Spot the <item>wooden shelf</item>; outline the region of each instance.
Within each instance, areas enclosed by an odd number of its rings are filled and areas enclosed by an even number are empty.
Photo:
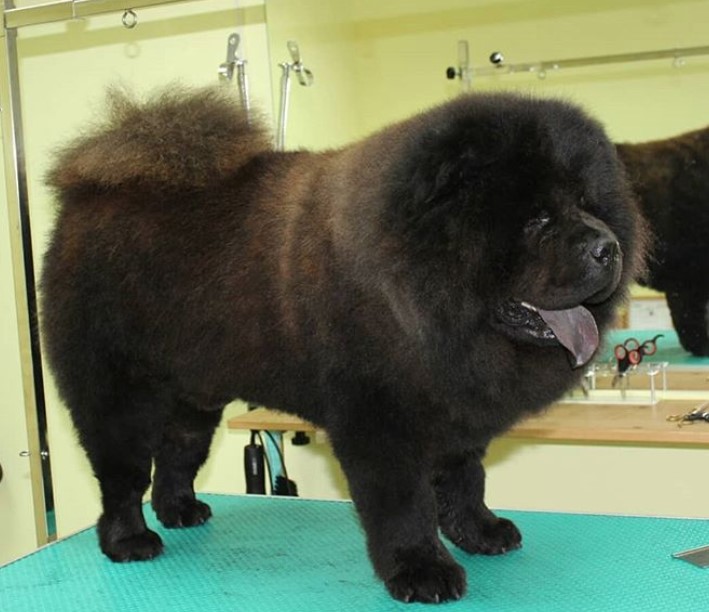
[[[702,400],[662,400],[653,406],[645,404],[621,404],[565,403],[555,404],[543,414],[526,419],[505,435],[509,437],[548,440],[603,443],[618,442],[650,444],[697,445],[709,445],[709,423],[702,421],[681,425],[667,421],[667,416],[687,413],[701,404]]]
[[[509,437],[542,440],[599,443],[611,442],[616,443],[667,444],[685,446],[709,446],[709,423],[701,421],[679,427],[676,423],[667,421],[667,415],[684,414],[698,406],[702,400],[664,400],[653,406],[638,404],[559,403],[552,406],[544,414],[526,419],[505,435]],[[259,408],[229,419],[227,426],[231,430],[316,431],[315,426],[294,416],[264,408]]]
[[[261,407],[233,417],[227,421],[227,428],[237,430],[265,430],[282,432],[291,431],[296,431],[311,432],[316,431],[316,427],[310,423],[296,416]]]

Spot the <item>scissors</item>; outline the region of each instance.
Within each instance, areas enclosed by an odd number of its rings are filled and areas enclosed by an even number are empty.
[[[693,410],[685,414],[675,414],[667,416],[666,420],[670,422],[676,422],[680,428],[683,424],[690,423],[690,424],[700,420],[709,422],[709,402],[705,402]]]
[[[653,338],[640,343],[637,339],[632,337],[627,339],[622,344],[617,344],[614,348],[614,356],[617,362],[617,372],[613,380],[613,386],[616,386],[619,380],[624,377],[631,366],[636,366],[641,363],[644,356],[656,354],[657,348],[657,340],[665,336],[662,334],[658,334]]]

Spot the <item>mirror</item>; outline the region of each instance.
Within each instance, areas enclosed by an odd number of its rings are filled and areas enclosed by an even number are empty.
[[[218,82],[218,68],[226,59],[229,37],[237,30],[243,39],[239,50],[248,57],[251,99],[268,114],[272,105],[269,52],[265,8],[260,1],[206,0],[167,3],[142,9],[137,2],[129,22],[123,19],[123,10],[71,19],[71,5],[66,16],[31,0],[17,3],[18,8],[38,11],[19,13],[7,18],[5,23],[32,23],[35,18],[40,24],[18,26],[17,47],[24,143],[22,149],[26,170],[35,277],[40,276],[47,237],[54,220],[54,200],[44,180],[56,150],[101,117],[106,108],[106,86],[121,84],[139,95],[177,82],[199,86]],[[51,451],[51,471],[57,514],[48,502],[46,522],[51,536],[54,525],[61,536],[84,527],[97,516],[99,505],[97,488],[69,418],[58,397],[51,377],[47,372],[39,385],[44,397],[46,425]],[[205,489],[229,491],[236,487],[232,477],[205,469],[201,482]],[[2,277],[2,291],[11,296],[15,291],[11,273]],[[102,10],[101,2],[84,2],[76,9],[80,11]],[[18,377],[7,392],[21,398],[23,381]],[[228,445],[215,443],[215,457],[230,450]],[[8,137],[8,112],[4,112],[4,136]],[[19,351],[19,347],[9,341],[2,349]],[[231,457],[220,460],[225,465],[234,465],[236,460]],[[26,430],[18,429],[16,441],[27,436]],[[9,534],[16,528],[11,521],[6,527]],[[224,85],[234,88],[234,96],[238,96],[235,82]],[[13,156],[6,144],[6,162]],[[3,197],[3,215],[9,210]],[[44,503],[35,499],[37,509]],[[219,431],[223,439],[227,431]],[[28,539],[35,542],[34,533]]]

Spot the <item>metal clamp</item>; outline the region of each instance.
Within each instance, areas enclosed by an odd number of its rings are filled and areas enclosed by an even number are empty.
[[[288,40],[287,47],[293,62],[288,62],[280,63],[279,66],[282,70],[279,120],[276,141],[276,148],[282,151],[285,147],[285,137],[289,107],[290,79],[291,72],[295,73],[300,85],[306,87],[313,85],[314,81],[314,76],[312,72],[303,65],[298,45],[296,41]]]
[[[246,73],[246,65],[247,61],[239,57],[237,52],[241,39],[239,33],[233,33],[228,37],[226,61],[219,66],[218,72],[221,81],[232,81],[235,69],[237,73],[237,80],[242,104],[247,113],[250,109],[250,101],[249,96],[248,81]]]
[[[304,66],[301,59],[300,52],[297,42],[290,39],[287,43],[287,47],[292,59],[292,63],[288,65],[296,74],[300,85],[308,87],[312,85],[314,81],[314,77],[311,71]]]

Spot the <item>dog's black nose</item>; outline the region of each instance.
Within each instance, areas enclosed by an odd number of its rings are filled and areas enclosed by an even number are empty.
[[[590,249],[590,253],[594,260],[604,267],[609,266],[617,257],[619,250],[619,246],[617,240],[604,236],[601,237],[592,244]]]

